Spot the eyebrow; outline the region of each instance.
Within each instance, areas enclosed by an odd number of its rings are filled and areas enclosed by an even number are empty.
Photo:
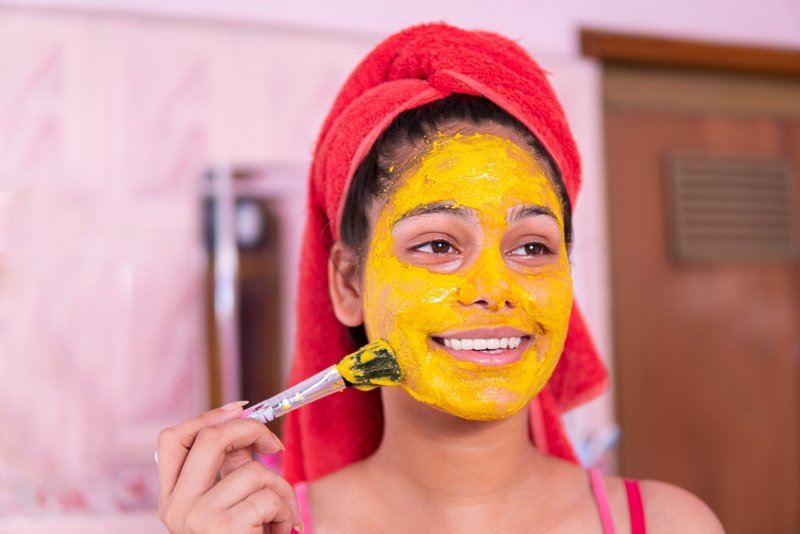
[[[439,202],[424,204],[415,207],[402,215],[394,222],[393,226],[406,219],[420,216],[434,214],[443,214],[451,216],[470,222],[474,219],[475,213],[473,209],[464,207],[452,202],[444,201]]]
[[[518,221],[525,218],[545,215],[550,217],[557,221],[558,219],[551,209],[545,206],[537,205],[527,205],[523,206],[514,207],[508,219],[509,223]]]

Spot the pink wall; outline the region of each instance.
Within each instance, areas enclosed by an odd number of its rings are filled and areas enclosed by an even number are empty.
[[[24,517],[39,517],[26,532],[53,531],[44,514],[69,512],[76,532],[124,532],[117,520],[88,519],[85,530],[74,514],[152,509],[155,503],[155,439],[160,430],[208,409],[208,398],[202,315],[199,177],[211,164],[291,161],[307,164],[314,137],[340,83],[373,43],[357,38],[319,38],[191,24],[0,9],[0,532],[12,532]],[[130,516],[135,524],[158,524],[150,517]],[[291,58],[280,52],[293,49]]]
[[[78,7],[118,10],[142,13],[174,14],[184,16],[283,24],[300,28],[322,28],[384,36],[407,26],[426,21],[444,20],[460,26],[492,30],[521,40],[522,44],[532,50],[570,56],[577,56],[576,29],[584,25],[630,31],[729,41],[739,41],[800,48],[800,2],[793,0],[500,0],[489,2],[482,0],[412,0],[385,2],[363,0],[307,0],[302,2],[250,0],[225,1],[215,0],[4,0],[9,4]]]

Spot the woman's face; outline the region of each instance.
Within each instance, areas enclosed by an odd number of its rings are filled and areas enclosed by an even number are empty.
[[[434,405],[463,418],[481,420],[505,418],[517,413],[540,391],[554,369],[564,345],[572,303],[572,283],[563,234],[563,215],[558,197],[539,161],[529,152],[503,136],[487,133],[438,137],[408,170],[402,172],[393,196],[375,211],[375,230],[366,263],[363,289],[365,320],[369,339],[386,339],[396,352],[405,377],[402,387],[416,399]]]

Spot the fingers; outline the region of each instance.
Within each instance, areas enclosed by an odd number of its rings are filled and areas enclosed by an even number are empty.
[[[247,401],[239,401],[211,411],[162,431],[158,437],[158,471],[160,500],[172,493],[184,463],[199,432],[204,428],[238,418],[241,414],[243,405]]]
[[[244,448],[236,449],[226,454],[221,467],[220,472],[221,477],[224,478],[230,473],[242,465],[252,460],[252,450],[248,447]]]
[[[240,419],[242,403],[234,403],[222,409],[217,409],[163,431],[159,436],[158,453],[159,485],[159,516],[171,532],[274,532],[289,534],[293,525],[301,525],[301,518],[295,495],[291,487],[285,480],[262,465],[251,460],[250,447],[262,454],[273,454],[284,448],[278,439],[259,421],[252,419]],[[221,469],[225,476],[215,485],[217,474]]]
[[[243,527],[254,529],[263,528],[265,524],[269,525],[269,532],[276,534],[291,534],[292,527],[300,522],[294,523],[290,509],[287,505],[275,492],[265,489],[252,494],[246,499],[231,509],[230,514],[242,523]]]
[[[237,449],[230,452],[226,455],[220,470],[221,477],[223,478],[240,466],[252,460],[252,451],[248,446],[247,448]],[[274,434],[272,434],[273,439],[277,442],[281,450],[286,450],[278,437]]]
[[[255,461],[251,461],[236,469],[219,482],[198,501],[198,507],[205,508],[213,506],[225,509],[229,508],[234,509],[241,503],[246,501],[253,495],[269,491],[280,499],[288,512],[289,527],[300,524],[302,519],[294,491],[287,481],[261,464]],[[262,496],[256,502],[261,502]]]
[[[173,492],[187,498],[197,498],[211,488],[227,454],[235,450],[251,446],[263,454],[274,454],[281,449],[272,433],[259,421],[252,419],[237,419],[201,429],[197,434],[190,452],[186,457],[180,476],[174,486]]]
[[[179,531],[196,533],[203,532],[234,532],[244,534],[261,534],[265,532],[272,532],[282,534],[290,534],[293,521],[291,510],[283,499],[276,493],[269,489],[263,489],[251,494],[231,508],[224,510],[217,507],[218,503],[213,503],[213,507],[203,506],[195,506],[182,525],[179,524]]]

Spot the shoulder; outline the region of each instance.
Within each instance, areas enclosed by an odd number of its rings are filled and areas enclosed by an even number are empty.
[[[363,471],[363,460],[354,463],[316,480],[308,484],[307,505],[313,532],[368,532],[369,528],[363,524],[374,516],[369,506],[375,504],[371,500],[369,481]]]
[[[693,494],[676,486],[662,482],[649,480],[639,481],[644,509],[648,534],[670,534],[674,533],[691,534],[724,534],[724,529],[715,515],[705,503]]]

